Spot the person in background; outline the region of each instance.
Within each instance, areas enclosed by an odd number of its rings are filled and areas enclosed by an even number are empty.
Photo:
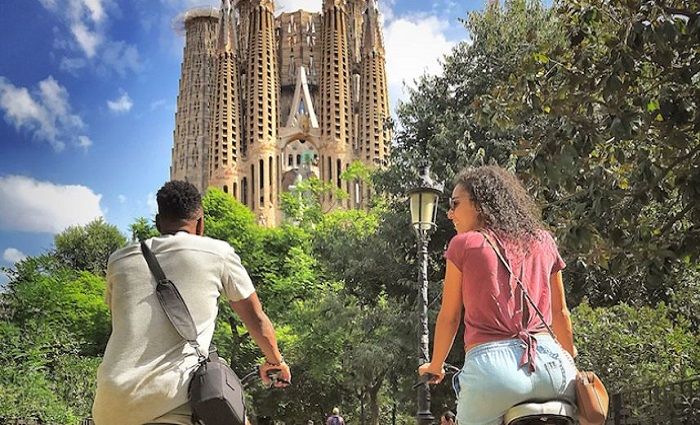
[[[332,411],[332,415],[327,419],[326,424],[327,425],[346,425],[342,416],[340,416],[339,410],[336,406]]]

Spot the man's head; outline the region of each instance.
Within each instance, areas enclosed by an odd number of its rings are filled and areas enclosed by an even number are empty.
[[[332,411],[333,415],[339,415],[339,410],[336,406]]]
[[[454,413],[448,410],[444,413],[443,414],[440,419],[440,425],[451,425],[456,423],[456,419]]]
[[[163,185],[157,194],[158,212],[156,219],[156,226],[161,234],[172,234],[178,231],[185,231],[192,234],[202,235],[204,231],[204,223],[201,196],[195,186],[190,183],[182,181],[170,181]]]

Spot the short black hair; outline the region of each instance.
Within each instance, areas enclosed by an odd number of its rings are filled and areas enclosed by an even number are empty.
[[[196,187],[191,183],[183,181],[173,180],[164,184],[157,193],[158,214],[164,219],[177,220],[185,220],[194,219],[202,207],[201,196]]]

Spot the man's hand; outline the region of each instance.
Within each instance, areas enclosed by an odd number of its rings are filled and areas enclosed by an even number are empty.
[[[260,376],[264,384],[269,386],[272,385],[272,380],[267,374],[278,374],[277,379],[274,386],[278,388],[284,388],[291,384],[291,372],[289,367],[286,362],[283,361],[278,365],[271,364],[266,361],[260,366]]]

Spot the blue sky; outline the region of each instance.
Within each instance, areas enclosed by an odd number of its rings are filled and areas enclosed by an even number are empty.
[[[172,29],[172,23],[181,11],[204,4],[219,5],[219,0],[1,0],[0,8],[0,187],[0,266],[7,267],[26,256],[38,255],[51,248],[54,235],[70,225],[86,223],[100,215],[126,234],[129,224],[137,217],[152,217],[155,210],[154,193],[169,177],[174,117],[183,41]],[[457,19],[484,5],[482,0],[380,0],[380,8],[385,18],[384,33],[387,52],[387,71],[392,105],[402,97],[402,81],[410,82],[424,71],[435,72],[439,69],[438,59],[456,43],[469,37]],[[277,0],[277,10],[320,10],[321,0]]]

